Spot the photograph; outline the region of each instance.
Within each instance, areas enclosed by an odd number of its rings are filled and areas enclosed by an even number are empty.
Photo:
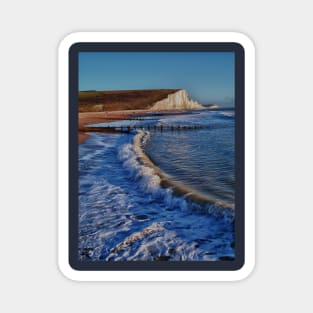
[[[232,261],[236,260],[235,231],[235,175],[235,53],[230,51],[168,52],[82,52],[78,54],[78,202],[78,262],[165,261]]]

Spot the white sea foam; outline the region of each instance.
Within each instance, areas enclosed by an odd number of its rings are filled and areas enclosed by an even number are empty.
[[[215,210],[210,206],[200,205],[181,196],[177,196],[170,188],[163,188],[161,179],[153,167],[145,165],[134,144],[134,134],[91,134],[84,144],[80,145],[79,162],[80,173],[79,184],[79,255],[81,260],[188,260],[216,260],[221,256],[233,256],[233,250],[231,244],[233,240],[232,223],[228,216],[222,217],[220,212],[227,212],[219,209],[220,218],[215,217]],[[144,133],[139,142],[144,145],[148,139],[149,133]]]
[[[223,111],[222,110],[221,115],[228,117],[234,117],[235,115],[234,111]]]
[[[161,186],[160,172],[163,177],[168,176],[164,173],[163,173],[153,165],[151,161],[147,162],[146,156],[138,145],[144,146],[150,137],[150,132],[138,131],[134,139],[134,144],[126,144],[121,147],[118,154],[118,158],[122,161],[124,167],[141,190],[151,196],[162,198],[163,200],[169,208],[178,208],[183,211],[190,210],[209,214],[216,217],[222,218],[229,222],[232,222],[234,218],[234,210],[230,208],[222,208],[218,207],[212,203],[198,203],[187,199],[188,194],[180,196],[174,195],[172,188],[165,188]],[[143,165],[149,162],[149,166]],[[169,181],[171,179],[167,177]],[[194,198],[197,198],[196,194]]]
[[[144,192],[150,192],[154,193],[160,189],[160,177],[154,173],[153,169],[146,166],[140,164],[136,155],[134,151],[134,146],[131,144],[124,144],[119,151],[118,155],[119,159],[123,162],[123,167],[130,173],[134,180],[140,187]]]

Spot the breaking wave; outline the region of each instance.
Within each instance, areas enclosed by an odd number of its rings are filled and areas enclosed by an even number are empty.
[[[142,192],[147,193],[155,199],[162,200],[165,204],[171,208],[178,208],[183,211],[188,209],[200,213],[205,213],[219,218],[223,218],[225,221],[232,222],[234,218],[234,210],[226,205],[225,203],[220,202],[220,206],[212,203],[214,200],[183,185],[177,182],[171,181],[171,177],[162,171],[154,164],[152,162],[142,149],[150,137],[150,132],[144,131],[138,131],[135,136],[132,144],[126,144],[121,147],[118,153],[118,157],[129,174],[134,183],[140,188]]]
[[[160,260],[164,261],[199,260],[230,260],[235,257],[234,238],[234,209],[223,200],[219,202],[214,199],[200,193],[197,188],[188,187],[178,179],[173,179],[168,169],[162,166],[170,160],[166,157],[161,168],[160,159],[154,160],[147,148],[153,142],[158,142],[159,138],[157,133],[144,131],[132,131],[128,133],[91,133],[84,143],[79,146],[79,235],[78,252],[80,261],[149,261]],[[172,142],[178,139],[178,134],[174,132],[163,138],[162,144],[163,150],[157,155],[162,158],[165,150],[175,160],[175,152],[167,150],[168,145],[177,150],[181,145],[175,146]],[[193,150],[192,146],[188,146],[187,153],[183,150],[176,151],[189,157],[192,163],[196,155],[190,155]],[[194,133],[188,133],[189,142],[193,142],[198,130]],[[196,121],[201,118],[201,114],[188,117]],[[200,175],[196,174],[194,178],[202,183]],[[184,162],[179,159],[177,164],[180,168]],[[185,168],[190,169],[190,163],[186,163]],[[224,164],[216,164],[220,169]],[[180,136],[185,136],[184,132],[180,132]],[[180,139],[186,143],[186,137]],[[175,165],[169,162],[169,168]],[[175,118],[170,116],[171,123]],[[203,159],[196,163],[202,164]],[[207,179],[203,184],[207,186]]]

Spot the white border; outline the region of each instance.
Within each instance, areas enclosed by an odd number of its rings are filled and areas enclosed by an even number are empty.
[[[73,33],[65,37],[59,45],[58,110],[58,236],[58,260],[61,271],[67,278],[78,281],[234,281],[246,278],[253,271],[255,259],[255,50],[252,41],[246,36],[240,33],[228,32],[105,32],[83,32],[79,33]],[[68,137],[68,53],[71,45],[78,42],[235,42],[241,44],[245,51],[245,171],[245,265],[237,271],[108,271],[78,271],[71,268],[68,262]]]

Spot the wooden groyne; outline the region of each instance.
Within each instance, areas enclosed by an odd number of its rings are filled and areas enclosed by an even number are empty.
[[[189,130],[210,129],[212,125],[131,125],[129,126],[114,126],[96,127],[98,126],[93,127],[91,126],[80,129],[80,131],[87,132],[130,132],[134,130],[139,130],[160,131],[172,131]]]

